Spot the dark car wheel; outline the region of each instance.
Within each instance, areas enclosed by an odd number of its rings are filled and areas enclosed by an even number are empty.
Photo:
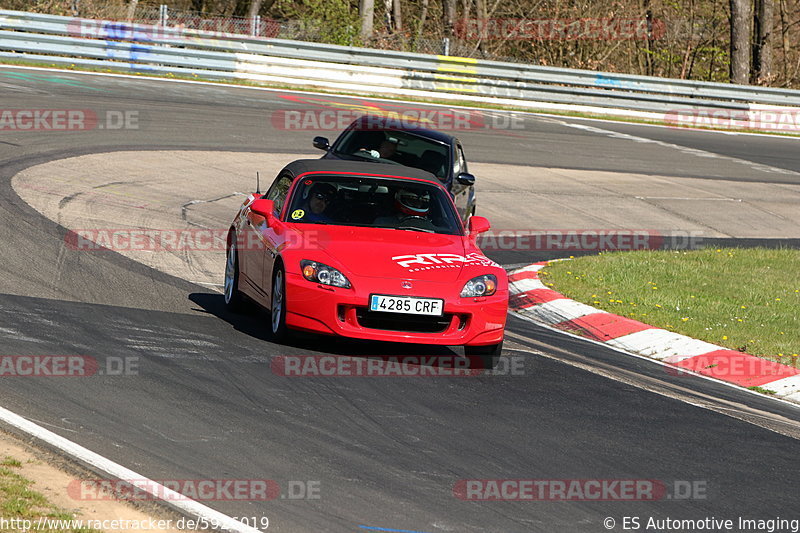
[[[501,341],[500,343],[482,346],[465,346],[465,355],[470,358],[479,358],[483,369],[493,369],[497,367],[502,350],[503,342]]]
[[[238,290],[239,280],[239,265],[238,252],[236,246],[236,237],[234,236],[227,253],[225,274],[224,281],[224,299],[226,307],[229,311],[236,312],[243,312],[246,303],[243,294]]]
[[[270,309],[271,319],[271,329],[274,342],[282,342],[286,340],[288,336],[288,330],[286,326],[286,294],[285,273],[281,265],[276,265],[273,273],[271,305]]]

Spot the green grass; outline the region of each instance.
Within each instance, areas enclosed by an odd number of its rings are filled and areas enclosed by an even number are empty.
[[[9,521],[13,519],[22,520],[31,520],[35,529],[36,521],[42,517],[57,520],[68,520],[73,518],[72,514],[56,507],[47,500],[45,496],[40,493],[30,489],[32,482],[14,471],[22,465],[17,459],[6,456],[0,467],[0,516]],[[56,530],[44,527],[35,531],[45,533],[64,533],[68,532],[79,533],[100,533],[95,530],[86,528],[60,529]],[[0,532],[20,532],[21,528],[0,528]]]
[[[762,394],[771,395],[775,395],[776,391],[771,390],[758,386],[753,386],[749,387],[746,387],[750,390],[761,393]]]
[[[629,118],[603,114],[561,110],[539,109],[496,104],[484,102],[468,102],[439,98],[381,95],[373,96],[385,100],[404,102],[414,102],[452,106],[456,108],[466,106],[474,108],[544,114],[576,118],[591,118],[618,122],[669,126],[674,128],[701,129],[713,131],[735,131],[741,133],[755,133],[780,136],[799,137],[799,133],[752,129],[748,128],[722,128],[707,126],[684,124],[676,124],[665,121],[636,118]],[[113,68],[97,67],[74,64],[69,66],[41,61],[9,59],[0,59],[0,64],[25,66],[44,67],[57,70],[127,74],[142,77],[214,82],[215,83],[256,87],[265,87],[302,92],[322,93],[337,96],[356,96],[363,97],[365,92],[338,90],[327,90],[323,87],[312,87],[308,86],[239,80],[208,79],[194,75],[142,73],[144,72],[129,72],[126,67]]]
[[[610,312],[712,343],[797,367],[800,346],[800,250],[755,248],[751,249],[709,249],[694,251],[654,251],[610,252],[553,263],[541,271],[542,282],[571,298]]]

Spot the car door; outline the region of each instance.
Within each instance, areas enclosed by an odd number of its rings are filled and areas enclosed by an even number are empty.
[[[451,188],[451,192],[460,217],[464,220],[467,218],[472,186],[462,184],[458,182],[458,175],[464,173],[468,173],[467,163],[460,142],[456,142],[453,148],[453,180]]]
[[[284,172],[276,180],[267,192],[266,199],[274,201],[274,209],[275,221],[272,226],[265,226],[261,232],[261,236],[264,247],[261,264],[261,285],[267,298],[271,298],[272,290],[272,276],[275,262],[280,248],[286,238],[286,231],[281,217],[294,177],[290,172]]]
[[[265,271],[269,271],[271,276],[272,264],[276,246],[274,242],[275,230],[268,225],[265,217],[248,209],[246,219],[240,253],[241,270],[240,275],[248,288],[247,292],[257,301],[264,306],[269,306],[270,283],[265,284]],[[263,198],[273,200],[275,204],[275,216],[279,216],[289,187],[292,181],[291,175],[281,174],[273,183]]]

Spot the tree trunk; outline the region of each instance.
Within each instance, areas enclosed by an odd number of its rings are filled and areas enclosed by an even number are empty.
[[[653,16],[650,4],[650,0],[643,0],[643,7],[645,11],[647,26],[647,38],[645,44],[645,56],[646,74],[651,76],[654,74],[654,70],[652,54],[653,44]]]
[[[259,15],[262,3],[262,0],[251,0],[249,11],[249,18],[253,18]]]
[[[421,10],[419,18],[417,32],[415,41],[414,46],[414,50],[416,51],[423,32],[426,21],[429,4],[429,0],[422,0],[421,5]]]
[[[454,34],[454,26],[456,6],[456,0],[443,0],[443,21],[445,32],[445,37],[453,38]]]
[[[360,0],[359,7],[359,13],[361,20],[361,37],[362,41],[368,41],[373,37],[374,15],[374,0]]]
[[[400,0],[393,0],[392,10],[393,14],[394,29],[399,32],[402,31],[402,16],[401,9]]]
[[[732,83],[741,84],[747,84],[749,80],[750,68],[751,34],[751,7],[750,0],[730,0],[731,15],[730,20],[731,39],[730,44],[730,77]]]
[[[128,22],[132,22],[134,19],[136,9],[138,4],[138,0],[130,0],[127,10],[126,19]]]
[[[479,38],[477,48],[482,54],[485,54],[485,48],[484,41],[488,38],[487,31],[488,16],[487,11],[486,0],[476,0],[476,12],[477,24],[480,29]],[[493,35],[492,38],[505,38],[505,36]]]
[[[754,68],[754,78],[756,83],[768,83],[772,76],[773,67],[772,40],[774,21],[774,5],[773,0],[757,0],[755,21],[756,25],[755,34],[754,54],[753,58]]]

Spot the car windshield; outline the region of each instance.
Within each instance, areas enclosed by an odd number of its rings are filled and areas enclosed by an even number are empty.
[[[459,220],[448,194],[439,187],[426,182],[368,176],[337,176],[320,175],[304,178],[297,185],[293,193],[287,217],[288,222],[383,228],[399,230],[459,235],[462,230]]]
[[[348,158],[398,164],[428,171],[441,180],[445,179],[447,175],[449,148],[447,144],[423,137],[407,131],[361,129],[357,127],[345,133],[342,139],[335,147],[334,154]]]

